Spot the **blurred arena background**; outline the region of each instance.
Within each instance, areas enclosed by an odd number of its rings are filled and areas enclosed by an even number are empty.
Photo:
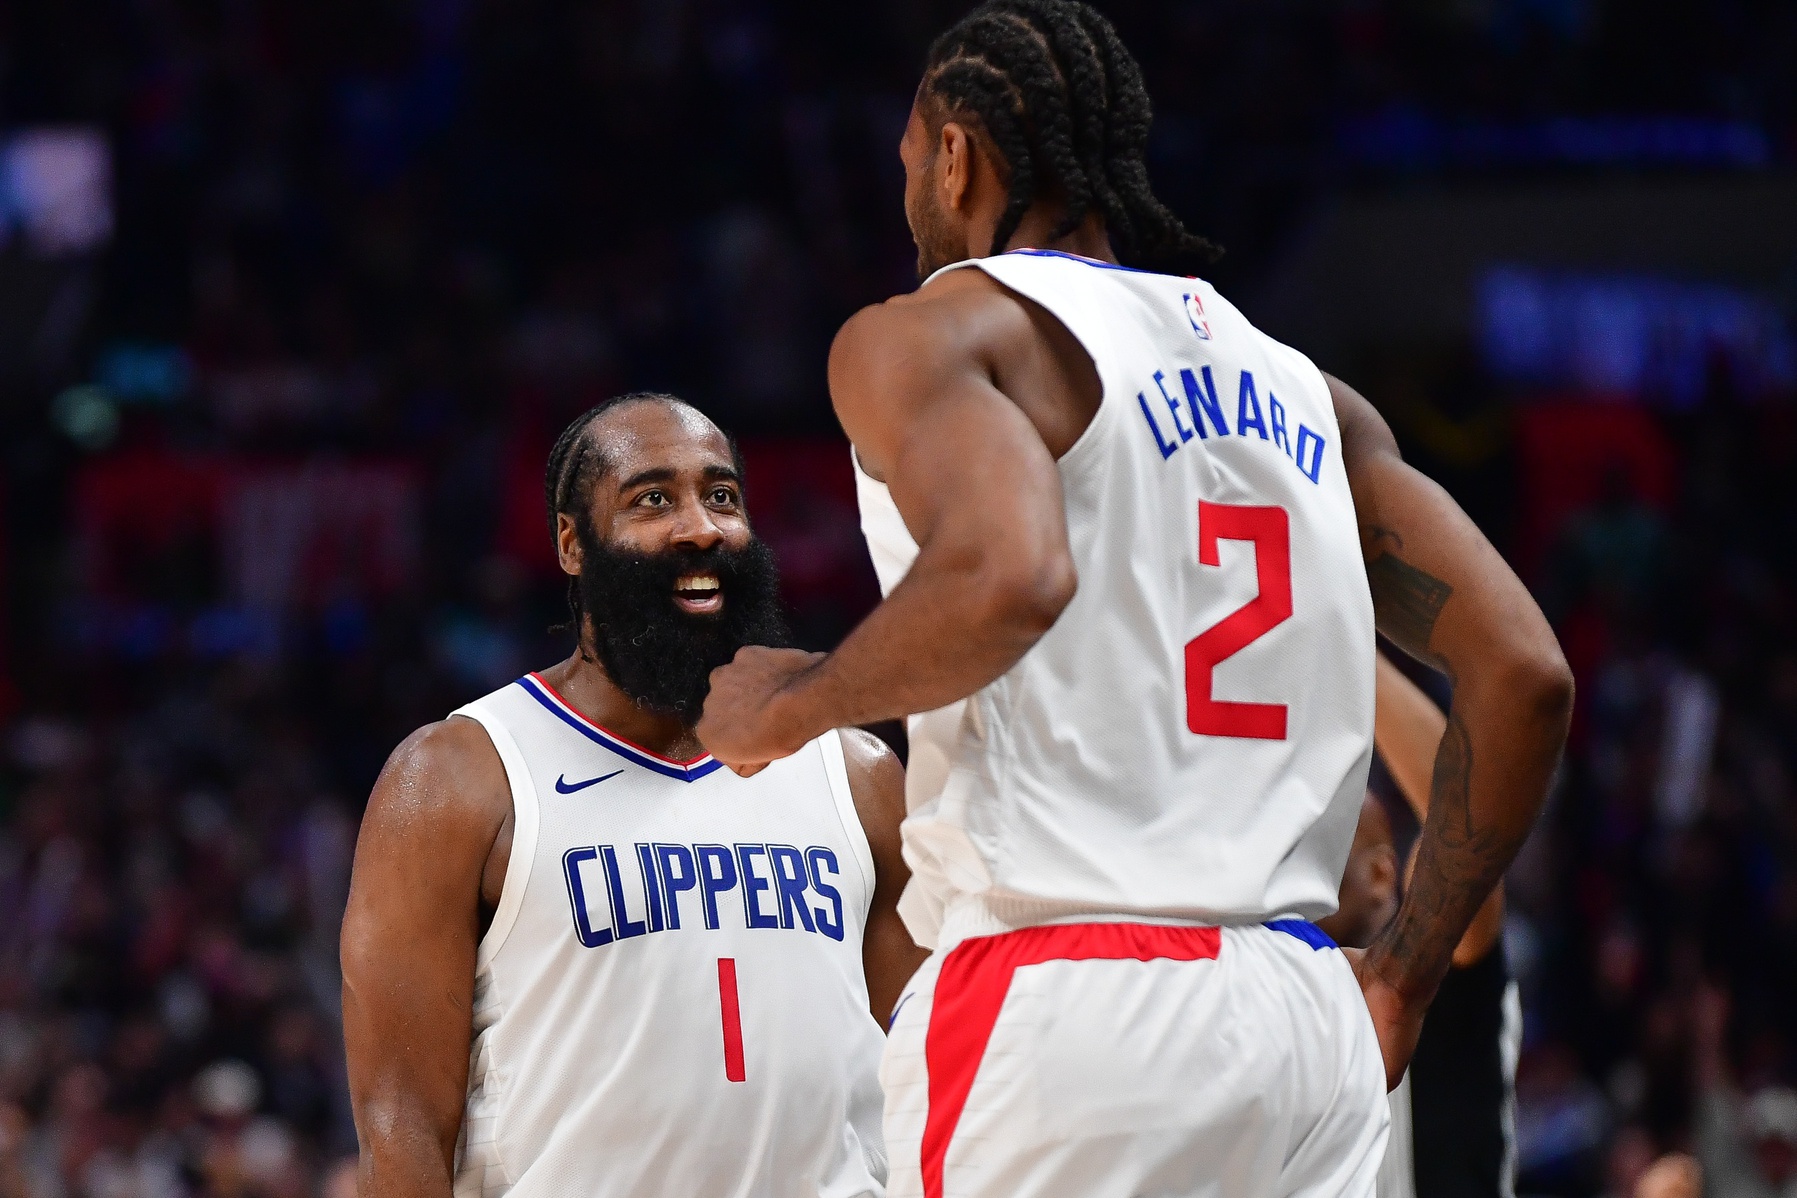
[[[575,411],[621,388],[666,387],[695,400],[746,440],[753,517],[780,556],[797,627],[809,645],[829,646],[876,597],[822,373],[830,334],[855,307],[914,286],[895,146],[927,39],[965,5],[925,0],[19,0],[0,6],[0,757],[0,1198],[345,1197],[353,1146],[337,1022],[336,937],[360,805],[387,751],[408,730],[564,651],[545,630],[562,608],[540,506],[549,440]],[[1556,620],[1581,686],[1573,745],[1547,817],[1513,874],[1507,942],[1528,1012],[1518,1100],[1522,1193],[1620,1195],[1657,1150],[1697,1150],[1721,1198],[1780,1194],[1797,1153],[1797,525],[1797,5],[1762,0],[1119,0],[1103,5],[1142,60],[1156,101],[1155,183],[1188,222],[1229,249],[1213,280],[1259,322],[1379,403],[1414,461],[1450,488],[1509,554]]]

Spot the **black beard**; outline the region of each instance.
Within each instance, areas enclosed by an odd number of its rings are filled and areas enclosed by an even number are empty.
[[[731,661],[738,649],[751,644],[785,648],[791,642],[779,599],[777,565],[767,545],[755,537],[741,550],[719,548],[645,555],[613,550],[584,528],[578,533],[584,557],[576,585],[591,631],[590,645],[610,679],[641,708],[677,717],[690,726],[698,720],[708,693],[710,671]],[[692,615],[675,604],[674,585],[683,574],[714,572],[721,583],[723,610],[715,615]]]

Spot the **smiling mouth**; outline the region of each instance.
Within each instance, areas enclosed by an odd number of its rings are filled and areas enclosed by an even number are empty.
[[[700,615],[717,613],[724,607],[720,579],[714,573],[697,573],[682,576],[675,581],[674,598],[677,607],[688,613]]]

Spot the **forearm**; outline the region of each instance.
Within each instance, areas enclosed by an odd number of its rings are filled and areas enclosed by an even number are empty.
[[[358,1173],[358,1193],[365,1198],[453,1198],[453,1180],[448,1169],[436,1158],[422,1154],[364,1149],[362,1153]]]
[[[419,1112],[389,1109],[386,1113],[365,1107],[357,1111],[356,1123],[361,1144],[357,1191],[366,1198],[451,1198],[453,1190],[453,1147],[456,1132],[451,1132],[446,1145],[442,1130]]]
[[[784,696],[792,721],[812,736],[832,728],[866,724],[933,710],[964,698],[1002,676],[1047,632],[1073,595],[1074,581],[1071,563],[1054,554],[1046,563],[996,563],[978,560],[974,554],[931,554],[927,549],[905,579],[833,652],[792,682]]]
[[[1373,955],[1382,975],[1403,993],[1427,995],[1438,985],[1473,924],[1530,831],[1558,759],[1565,728],[1564,696],[1546,681],[1499,677],[1482,682],[1462,681],[1435,761],[1428,812],[1420,837],[1415,867],[1399,913],[1374,946]],[[1505,735],[1477,735],[1475,729],[1504,729]]]
[[[1375,742],[1382,761],[1420,823],[1428,818],[1433,769],[1446,726],[1446,717],[1431,699],[1382,653],[1377,658]],[[1503,915],[1503,886],[1501,881],[1494,886],[1454,951],[1453,966],[1462,969],[1483,959],[1501,935]]]

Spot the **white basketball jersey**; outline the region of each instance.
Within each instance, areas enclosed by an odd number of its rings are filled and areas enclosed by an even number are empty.
[[[641,1198],[646,1195],[703,1195],[707,1198],[879,1198],[885,1175],[878,1068],[884,1038],[869,1009],[860,944],[873,886],[873,861],[850,794],[840,741],[834,731],[747,780],[708,757],[677,763],[632,745],[588,720],[534,673],[455,712],[484,726],[503,762],[513,797],[516,827],[500,903],[477,954],[470,1081],[455,1187],[456,1198]]]
[[[1049,251],[1022,250],[946,268],[977,268],[1059,318],[1092,357],[1102,384],[1102,401],[1090,425],[1058,463],[1078,591],[1053,628],[1005,675],[960,704],[912,718],[905,849],[914,876],[900,907],[918,943],[942,947],[963,937],[1060,919],[1112,914],[1225,924],[1331,913],[1360,808],[1371,751],[1374,681],[1373,615],[1331,399],[1323,376],[1306,357],[1260,333],[1206,282],[1132,270]],[[918,552],[886,487],[857,470],[864,532],[886,593],[902,579]]]

